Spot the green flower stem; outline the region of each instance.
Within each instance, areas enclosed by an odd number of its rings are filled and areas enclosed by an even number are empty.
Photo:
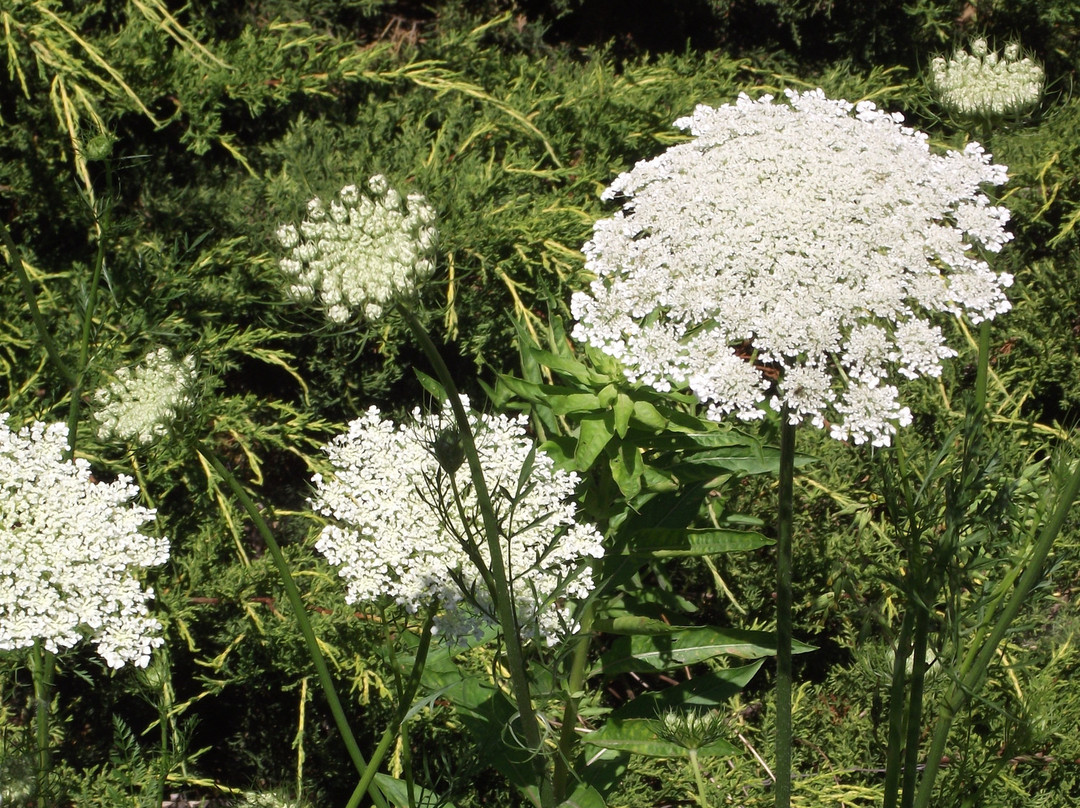
[[[31,650],[31,663],[35,697],[35,717],[37,750],[35,778],[38,808],[48,808],[49,802],[47,798],[47,779],[51,768],[50,735],[50,712],[53,677],[55,670],[55,655],[43,647],[41,640],[36,640]]]
[[[432,607],[424,624],[410,676],[399,692],[399,703],[394,718],[386,728],[363,773],[361,780],[347,804],[347,808],[357,808],[363,796],[371,787],[382,761],[400,732],[407,718],[420,683],[423,670],[429,651],[433,625],[433,619],[438,607]],[[399,679],[395,664],[395,678]],[[411,778],[409,782],[411,788]]]
[[[896,642],[889,696],[888,721],[888,735],[883,808],[896,808],[900,790],[900,781],[902,750],[902,740],[904,736],[906,660],[914,624],[914,611],[910,609],[905,612]]]
[[[990,321],[984,320],[979,327],[979,342],[976,372],[974,413],[975,417],[981,417],[984,412],[986,403],[990,338]]]
[[[526,745],[531,753],[536,781],[539,786],[543,807],[554,805],[552,785],[546,776],[545,758],[541,753],[541,739],[535,716],[522,645],[500,542],[501,530],[495,514],[478,455],[470,421],[461,402],[459,392],[447,366],[423,325],[405,305],[398,304],[398,308],[423,349],[447,395],[456,421],[482,516],[490,558],[490,570],[495,586],[493,596],[505,646],[513,693],[521,723]]]
[[[82,402],[82,385],[84,381],[89,360],[90,346],[93,334],[93,323],[105,260],[106,235],[109,231],[112,207],[108,200],[102,202],[102,208],[97,222],[98,240],[91,280],[84,308],[80,338],[77,376],[71,390],[71,399],[67,424],[70,444],[74,453],[79,421],[79,412]],[[107,159],[104,163],[106,178],[106,187],[111,187],[111,163]]]
[[[793,640],[792,617],[792,581],[793,569],[792,550],[794,463],[796,425],[790,423],[786,404],[780,412],[781,425],[777,554],[777,668],[776,691],[776,765],[775,802],[776,808],[789,808],[791,800],[792,774],[792,644]]]
[[[694,773],[698,793],[697,796],[698,802],[701,808],[709,808],[709,801],[705,783],[698,755],[698,751],[695,747],[688,750],[689,760]]]
[[[904,753],[903,788],[900,808],[911,808],[914,799],[918,773],[918,765],[922,727],[922,713],[930,614],[929,598],[919,597],[912,605],[915,611],[914,630],[914,638],[912,646],[912,668],[910,688],[908,695],[908,714],[906,720],[906,737]]]
[[[70,387],[75,388],[79,382],[77,378],[64,361],[62,355],[50,332],[38,307],[33,287],[25,268],[19,251],[9,231],[0,220],[0,238],[8,252],[9,262],[19,280],[23,295],[36,329],[48,356],[59,373]]]
[[[576,639],[567,686],[567,693],[553,774],[553,788],[556,804],[566,800],[570,763],[577,738],[576,726],[578,717],[578,706],[586,677],[593,616],[593,601],[590,600],[583,608],[580,618],[580,627]]]
[[[938,717],[924,769],[914,803],[915,808],[926,808],[930,805],[935,781],[955,716],[971,696],[981,686],[989,666],[1002,640],[1023,606],[1028,596],[1041,577],[1044,564],[1080,490],[1080,462],[1076,462],[1071,476],[1065,484],[1054,512],[1040,533],[1028,564],[1011,595],[995,621],[992,629],[980,645],[978,653],[973,657],[969,654],[956,676],[938,711]]]
[[[200,443],[196,447],[198,452],[214,469],[226,483],[245,509],[266,545],[277,568],[329,705],[340,735],[358,772],[363,776],[367,766],[345,714],[323,655],[307,615],[306,608],[292,575],[288,564],[272,532],[255,504],[236,478],[224,465],[212,449]],[[368,791],[373,803],[379,808],[389,808],[381,792],[373,783]]]

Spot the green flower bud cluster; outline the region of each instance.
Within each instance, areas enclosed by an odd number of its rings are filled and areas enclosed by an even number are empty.
[[[107,440],[114,437],[142,445],[149,444],[164,436],[178,416],[195,405],[191,391],[196,381],[195,358],[190,356],[175,361],[167,349],[161,348],[147,354],[139,365],[119,370],[113,382],[97,391],[92,399],[97,408],[95,415],[99,423],[98,435],[100,439]]]
[[[307,219],[298,226],[286,223],[277,229],[277,239],[290,254],[280,260],[280,267],[289,279],[289,292],[297,299],[318,301],[332,322],[346,322],[356,309],[370,320],[379,318],[387,304],[396,298],[413,294],[418,283],[430,277],[434,271],[437,234],[434,210],[421,194],[411,194],[404,200],[380,174],[369,178],[367,194],[354,185],[343,187],[336,198],[328,207],[317,197],[309,201]]]
[[[939,55],[931,61],[930,84],[943,106],[953,115],[962,118],[986,121],[1019,117],[1031,111],[1041,96],[1045,82],[1043,67],[1027,56],[1022,56],[1019,44],[1012,42],[1005,47],[1001,55],[989,49],[986,39],[978,38],[971,42],[970,53],[960,48],[948,59]]]

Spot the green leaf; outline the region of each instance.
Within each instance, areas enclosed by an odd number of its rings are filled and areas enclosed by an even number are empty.
[[[548,394],[546,401],[553,411],[559,415],[593,413],[597,412],[605,408],[596,394],[575,392]]]
[[[764,662],[760,660],[748,665],[715,671],[694,677],[678,685],[638,696],[612,713],[610,718],[623,720],[634,718],[653,718],[670,709],[700,708],[707,709],[721,707],[746,687]]]
[[[688,750],[676,744],[660,739],[654,731],[655,721],[646,719],[610,719],[603,727],[582,737],[583,743],[609,749],[613,749],[651,757],[684,758],[688,757]],[[725,741],[718,741],[698,750],[699,756],[735,755],[739,753],[738,749]]]
[[[632,399],[624,393],[619,393],[614,403],[615,428],[616,432],[620,438],[625,438],[628,430],[630,418],[634,411],[634,403]]]
[[[462,680],[458,686],[449,689],[446,695],[454,705],[456,713],[473,738],[480,758],[494,767],[536,804],[539,804],[539,795],[532,770],[531,757],[525,750],[508,745],[502,741],[507,727],[516,716],[516,709],[502,692],[483,682],[472,678]]]
[[[687,628],[659,635],[640,635],[619,637],[601,657],[598,671],[608,678],[626,672],[659,672],[697,663],[725,654],[747,659],[755,659],[776,654],[776,636],[771,631],[705,628]],[[802,653],[815,649],[802,643],[794,642],[793,653]]]
[[[593,622],[593,629],[605,634],[626,635],[647,635],[668,634],[682,629],[682,627],[672,625],[659,619],[640,615],[621,615],[613,618],[595,618]]]
[[[601,794],[589,785],[584,783],[580,783],[569,797],[558,805],[557,808],[606,808],[606,803]]]
[[[660,412],[657,408],[650,403],[645,401],[634,401],[632,414],[634,419],[645,428],[656,431],[664,430],[667,426],[668,420]]]
[[[658,558],[702,556],[733,552],[749,551],[772,545],[775,541],[755,531],[713,528],[693,529],[649,528],[640,530],[634,533],[627,550],[632,554]]]
[[[408,788],[406,782],[384,773],[377,773],[374,779],[380,790],[394,808],[409,808]],[[433,792],[414,784],[413,789],[416,808],[455,808],[453,804],[439,797]]]
[[[441,383],[434,378],[414,368],[414,373],[421,384],[440,404],[448,401],[449,398]]]
[[[641,491],[642,484],[641,479],[644,469],[641,453],[636,446],[625,444],[620,445],[617,453],[611,457],[609,463],[613,478],[625,498],[630,500]]]
[[[582,419],[580,423],[577,446],[575,452],[575,463],[578,471],[586,471],[591,467],[613,436],[613,416],[611,412],[605,412],[601,416]]]

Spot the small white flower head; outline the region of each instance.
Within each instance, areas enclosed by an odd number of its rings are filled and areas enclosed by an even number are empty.
[[[487,566],[491,560],[473,487],[456,439],[457,431],[447,405],[441,415],[414,413],[412,422],[396,426],[373,407],[349,425],[349,430],[325,447],[334,470],[330,477],[315,476],[314,510],[333,521],[323,531],[316,545],[346,582],[349,603],[376,603],[387,599],[413,613],[439,603],[436,630],[452,642],[480,632],[484,626],[496,624],[493,601],[465,547],[472,546]],[[553,645],[574,628],[570,601],[586,597],[594,585],[587,560],[603,556],[602,537],[595,528],[576,522],[574,499],[577,475],[556,469],[550,456],[536,450],[526,431],[525,416],[470,415],[485,479],[500,523],[503,555],[519,621],[525,636],[542,638]]]
[[[196,378],[194,357],[188,356],[179,361],[174,360],[167,349],[161,348],[146,355],[139,365],[119,370],[113,382],[95,392],[93,401],[97,408],[95,414],[99,424],[98,434],[102,440],[116,438],[144,445],[149,444],[166,435],[171,425],[180,415],[195,406],[192,391]]]
[[[587,268],[597,276],[588,291],[573,295],[574,337],[621,361],[627,379],[662,390],[689,388],[715,417],[761,418],[765,401],[777,410],[786,407],[792,423],[806,420],[842,439],[888,446],[897,427],[911,420],[892,379],[939,375],[942,360],[954,354],[930,318],[942,314],[966,315],[975,323],[1007,311],[1010,276],[993,272],[974,247],[996,253],[1009,238],[1007,209],[991,205],[979,186],[1004,184],[1007,172],[973,142],[963,152],[931,153],[926,135],[903,125],[900,114],[829,99],[819,91],[787,94],[788,104],[740,96],[737,102],[717,109],[701,106],[675,124],[695,137],[617,177],[603,197],[623,200],[623,209],[595,224],[592,238],[584,247]]]
[[[167,539],[141,534],[140,527],[154,519],[155,511],[129,503],[139,491],[125,475],[106,485],[92,480],[89,464],[83,459],[65,460],[67,425],[35,423],[14,433],[7,427],[8,413],[0,415],[0,650],[26,649],[39,640],[53,653],[90,637],[109,666],[117,668],[129,663],[145,668],[153,648],[162,645],[161,624],[148,613],[147,601],[154,595],[135,579],[139,569],[165,563],[169,554]]]
[[[944,108],[958,118],[990,122],[1021,117],[1033,109],[1041,97],[1045,82],[1045,76],[1042,66],[1028,56],[1023,56],[1019,44],[1015,42],[1007,44],[1001,56],[989,49],[986,39],[978,38],[972,41],[969,52],[958,48],[949,60],[942,56],[935,57],[931,63],[929,83]]]
[[[284,224],[275,231],[279,242],[288,252],[279,265],[287,277],[289,294],[298,300],[317,301],[332,322],[345,322],[357,311],[370,321],[379,318],[388,304],[398,298],[411,296],[418,285],[434,273],[437,235],[434,208],[419,194],[410,194],[406,202],[381,174],[368,180],[368,193],[364,193],[355,185],[344,186],[328,208],[320,198],[309,200],[307,218],[298,226]]]

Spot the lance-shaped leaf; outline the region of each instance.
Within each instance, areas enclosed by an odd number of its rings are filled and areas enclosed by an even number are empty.
[[[582,737],[582,743],[609,749],[613,749],[651,757],[686,758],[689,754],[687,749],[679,745],[659,738],[656,732],[657,721],[645,719],[631,719],[621,720],[612,718],[603,727]],[[720,740],[698,750],[698,756],[720,756],[737,754],[739,750],[726,741]]]
[[[776,655],[776,637],[774,633],[762,631],[703,627],[699,628],[686,628],[663,634],[626,636],[616,639],[609,650],[601,656],[596,672],[608,677],[627,672],[658,672],[698,663],[725,654],[747,659]],[[815,649],[803,643],[793,642],[793,653],[803,653]]]
[[[651,528],[638,531],[633,537],[627,548],[630,554],[659,558],[701,556],[753,550],[772,545],[775,541],[755,531],[716,528],[690,529]]]

